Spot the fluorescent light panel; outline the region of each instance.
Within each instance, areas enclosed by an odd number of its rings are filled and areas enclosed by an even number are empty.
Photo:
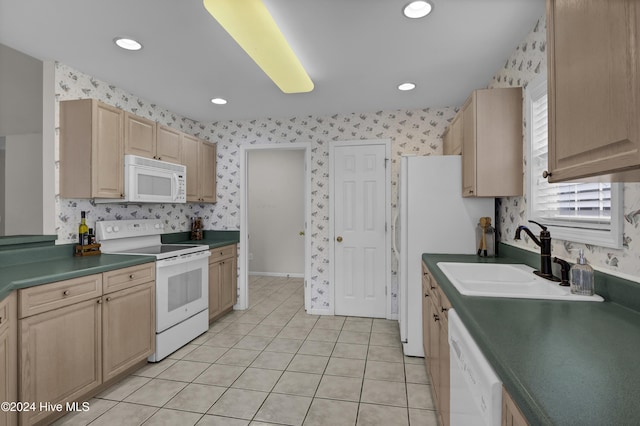
[[[301,93],[313,91],[314,84],[302,66],[267,9],[261,0],[203,0],[205,8],[284,93]]]

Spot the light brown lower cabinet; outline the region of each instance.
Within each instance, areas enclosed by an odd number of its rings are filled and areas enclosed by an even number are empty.
[[[237,244],[230,245],[210,250],[211,254],[209,261],[209,318],[210,322],[214,321],[226,313],[230,311],[237,301]]]
[[[529,424],[520,410],[516,404],[508,393],[504,387],[502,389],[502,413],[501,426],[528,426]]]
[[[107,381],[117,376],[147,357],[155,351],[155,282],[148,282],[134,287],[107,294],[103,297],[102,320],[103,363],[103,381]]]
[[[448,321],[447,312],[451,306],[447,298],[439,287],[437,282],[423,262],[422,266],[423,274],[422,280],[423,290],[423,342],[425,353],[425,361],[431,380],[435,402],[441,424],[447,426],[450,422],[450,356],[448,340]]]
[[[0,302],[0,402],[14,402],[18,401],[17,370],[17,325],[16,302],[16,294],[13,292]],[[17,425],[17,413],[14,411],[3,411],[0,411],[0,426],[10,426]]]
[[[117,377],[144,360],[155,351],[155,265],[151,263],[144,265],[18,290],[18,300],[19,399],[35,403],[36,411],[23,411],[18,415],[21,426],[48,422],[63,415],[68,402],[85,401],[104,383]],[[41,408],[40,403],[63,404],[63,412],[58,412]],[[103,294],[103,283],[115,282],[114,286],[121,289]],[[133,283],[131,287],[123,286],[122,276],[129,277]],[[145,283],[135,282],[138,276],[146,276]]]

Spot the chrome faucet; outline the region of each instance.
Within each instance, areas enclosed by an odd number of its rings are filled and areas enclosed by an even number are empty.
[[[551,281],[561,281],[553,275],[551,263],[551,239],[550,232],[548,231],[546,226],[542,225],[535,221],[529,220],[529,222],[537,225],[542,228],[539,239],[533,234],[527,226],[522,225],[517,228],[514,239],[520,240],[521,231],[525,231],[536,245],[540,247],[541,262],[540,271],[534,271],[535,274]]]

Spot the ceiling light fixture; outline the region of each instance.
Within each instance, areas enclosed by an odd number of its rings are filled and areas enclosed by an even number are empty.
[[[227,100],[222,98],[214,98],[210,101],[214,104],[219,105],[223,105],[227,104]]]
[[[415,19],[416,18],[421,18],[427,16],[432,10],[432,6],[429,2],[425,1],[414,1],[405,6],[403,11],[404,15],[409,18]]]
[[[284,93],[303,93],[312,91],[315,86],[284,37],[267,9],[261,0],[203,0],[205,8]]]
[[[125,37],[117,37],[113,39],[114,43],[119,47],[126,50],[134,51],[141,50],[142,48],[142,44],[135,40],[131,38]]]
[[[407,83],[403,83],[398,86],[398,89],[402,91],[409,91],[415,89],[416,85],[415,84],[410,82],[405,82]]]

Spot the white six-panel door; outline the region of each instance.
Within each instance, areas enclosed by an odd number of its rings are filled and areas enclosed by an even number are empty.
[[[387,239],[386,235],[387,193],[385,162],[387,148],[384,143],[344,146],[336,145],[333,150],[333,174],[332,178],[333,216],[334,290],[335,315],[378,317],[385,317],[387,304],[386,292],[387,270]]]

